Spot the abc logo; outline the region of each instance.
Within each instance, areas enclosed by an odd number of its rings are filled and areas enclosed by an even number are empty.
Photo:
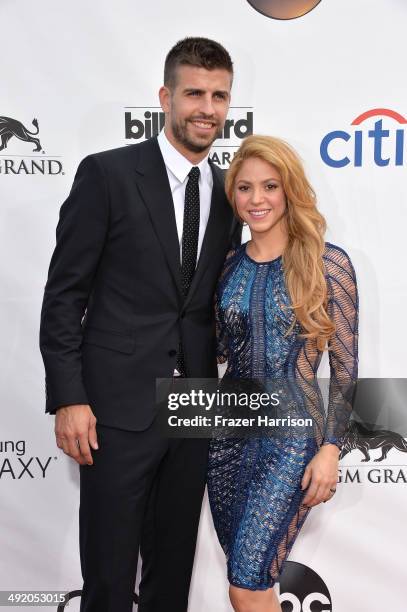
[[[332,602],[330,594],[326,585],[322,579],[315,571],[300,563],[289,561],[285,561],[284,568],[279,582],[276,586],[276,590],[283,612],[332,612]]]
[[[249,4],[259,12],[268,17],[284,20],[292,19],[300,17],[308,13],[319,4],[321,0],[248,0]]]

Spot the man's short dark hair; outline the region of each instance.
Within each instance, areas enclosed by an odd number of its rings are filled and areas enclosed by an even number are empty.
[[[187,37],[178,42],[169,52],[165,60],[164,73],[164,85],[171,88],[175,87],[176,83],[176,71],[178,66],[185,65],[200,67],[210,70],[217,69],[225,69],[233,76],[233,63],[227,50],[220,44],[215,41],[201,37]]]

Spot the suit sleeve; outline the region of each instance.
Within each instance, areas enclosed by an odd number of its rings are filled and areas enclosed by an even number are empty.
[[[61,406],[73,404],[89,404],[82,378],[81,349],[82,335],[81,322],[85,312],[94,279],[105,243],[109,222],[109,201],[105,176],[97,159],[91,156],[84,159],[79,165],[70,194],[62,206],[56,231],[56,246],[51,259],[41,312],[40,337],[40,346],[46,373],[46,412],[53,414]]]
[[[242,231],[243,227],[241,223],[236,219],[234,217],[233,222],[232,231],[230,245],[229,244],[230,249],[234,250],[238,248],[241,244],[242,240]]]

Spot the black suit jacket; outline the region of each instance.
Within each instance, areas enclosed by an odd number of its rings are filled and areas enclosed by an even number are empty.
[[[88,156],[80,164],[69,196],[61,207],[56,247],[51,260],[41,314],[40,345],[46,372],[46,411],[52,413],[63,405],[89,403],[99,423],[129,430],[143,430],[151,424],[155,414],[155,379],[172,377],[180,338],[183,345],[188,377],[217,377],[213,308],[213,293],[228,249],[240,241],[240,228],[224,195],[222,171],[212,163],[213,189],[209,219],[196,271],[186,300],[182,295],[180,281],[180,256],[173,201],[165,166],[156,138],[141,143]]]

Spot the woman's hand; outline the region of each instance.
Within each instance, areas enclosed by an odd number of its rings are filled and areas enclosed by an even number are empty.
[[[339,455],[340,451],[336,445],[332,444],[324,444],[306,467],[301,483],[302,490],[308,489],[306,494],[302,503],[307,506],[311,507],[331,499],[337,486]]]

